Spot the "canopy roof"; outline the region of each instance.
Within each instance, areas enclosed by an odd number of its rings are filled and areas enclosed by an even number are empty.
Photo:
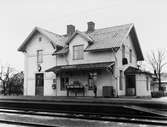
[[[140,74],[153,75],[151,72],[146,71],[139,69],[135,67],[130,66],[123,72],[127,75],[136,74]]]
[[[93,70],[91,69],[95,70],[100,69],[101,70],[102,68],[102,70],[107,68],[108,67],[114,66],[115,63],[113,62],[104,62],[102,63],[96,63],[82,64],[69,65],[55,66],[51,68],[46,70],[46,72],[55,72],[56,73],[64,71],[69,71],[72,70],[70,71],[79,70]]]

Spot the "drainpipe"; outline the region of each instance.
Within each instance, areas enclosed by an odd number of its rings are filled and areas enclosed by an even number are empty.
[[[54,73],[56,78],[56,95],[57,97],[57,92],[58,90],[57,91],[58,87],[57,84],[58,86],[57,75],[54,71]],[[57,65],[57,54],[56,56],[56,67]]]
[[[112,49],[115,61],[115,74],[114,78],[116,79],[116,97],[118,97],[118,75],[115,75],[118,73],[116,73],[118,66],[118,61],[116,56],[116,52],[113,47]]]

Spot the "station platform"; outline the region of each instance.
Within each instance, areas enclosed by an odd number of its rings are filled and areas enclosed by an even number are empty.
[[[69,97],[65,96],[0,96],[0,100],[13,100],[20,101],[18,100],[35,101],[46,101],[57,102],[55,101],[61,102],[59,101],[68,102],[80,102],[97,103],[144,103],[167,104],[167,97],[155,98],[142,98],[130,97],[112,98],[96,97],[84,97],[80,96],[82,97],[68,96]]]
[[[132,105],[141,105],[145,107],[150,106],[153,108],[157,108],[163,110],[161,109],[166,109],[167,112],[167,97],[157,98],[136,98],[132,97],[116,98],[112,98],[94,97],[75,97],[69,96],[71,97],[63,96],[58,96],[60,97],[54,96],[0,96],[0,101],[6,101],[4,100],[15,101],[24,101],[29,102],[27,101],[38,102],[49,102],[56,103],[60,102],[69,103],[83,103],[92,104],[90,103],[99,104],[115,104]]]
[[[141,115],[141,112],[147,115],[147,116],[151,115],[154,116],[154,115],[167,117],[167,98],[136,98],[132,97],[126,98],[116,98],[88,97],[69,97],[63,96],[59,97],[53,96],[0,96],[0,106],[2,107],[17,108],[17,107],[22,108],[33,109],[42,111],[46,110],[47,111],[56,111],[61,112],[65,111],[67,112],[71,111],[76,112],[96,113],[97,112],[100,114],[111,114],[115,113],[116,115],[124,112],[125,115],[131,112],[131,115],[135,114],[133,113],[138,113],[138,115]]]

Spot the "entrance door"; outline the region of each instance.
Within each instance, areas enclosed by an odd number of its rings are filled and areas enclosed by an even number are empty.
[[[126,75],[126,95],[129,96],[135,96],[136,94],[136,79],[135,75]]]
[[[36,81],[35,94],[37,96],[43,96],[44,94],[44,77],[43,73],[38,73],[40,74],[36,74]]]

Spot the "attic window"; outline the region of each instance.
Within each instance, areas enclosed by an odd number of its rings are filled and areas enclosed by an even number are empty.
[[[40,43],[42,41],[42,37],[39,37],[38,41],[39,40]]]
[[[80,60],[84,58],[84,45],[74,45],[73,48],[73,59],[76,60]]]

